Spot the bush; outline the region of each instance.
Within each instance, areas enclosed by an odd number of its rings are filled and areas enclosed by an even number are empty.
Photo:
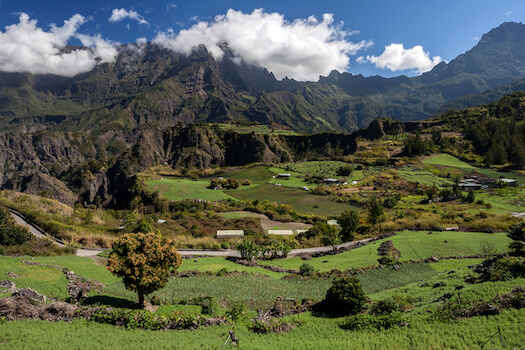
[[[508,237],[513,240],[509,245],[509,248],[513,250],[514,254],[519,255],[525,255],[525,222],[522,222],[509,228],[507,232]]]
[[[497,258],[486,260],[481,264],[480,264],[476,270],[477,272],[482,274],[481,278],[485,281],[499,281],[522,277],[525,277],[525,257],[519,257],[507,256],[502,258]]]
[[[230,244],[227,242],[221,242],[221,248],[224,249],[230,249]]]
[[[387,315],[388,315],[394,312],[400,312],[402,308],[401,307],[400,303],[390,296],[389,298],[381,300],[374,304],[371,310],[371,313],[376,316]]]
[[[382,330],[391,328],[397,326],[402,323],[402,313],[395,312],[390,314],[378,316],[374,316],[367,314],[362,314],[351,316],[344,321],[340,326],[342,329],[351,330],[356,330],[373,329]]]
[[[252,183],[252,181],[248,179],[245,179],[242,183],[243,186],[250,186]]]
[[[366,298],[363,290],[357,278],[353,276],[349,276],[334,280],[332,286],[328,289],[324,303],[326,310],[330,313],[337,316],[351,315],[359,313],[363,308],[366,303]]]
[[[4,209],[0,208],[0,245],[8,246],[19,245],[24,243],[30,240],[32,236],[30,232],[26,228],[16,225],[16,224],[9,211]]]
[[[246,239],[243,240],[243,241],[238,244],[237,243],[236,249],[240,254],[242,259],[251,260],[258,257],[260,252],[260,247],[255,243]]]
[[[302,276],[311,276],[315,271],[314,267],[310,264],[308,263],[304,263],[300,266],[299,273]]]
[[[247,310],[244,304],[242,303],[235,303],[231,308],[226,311],[226,315],[235,322],[245,320],[247,317]]]

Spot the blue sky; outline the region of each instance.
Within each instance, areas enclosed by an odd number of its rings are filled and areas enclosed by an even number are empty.
[[[111,47],[118,43],[131,43],[151,41],[177,51],[188,51],[199,42],[206,44],[217,59],[222,56],[217,44],[225,41],[241,60],[265,66],[280,78],[287,76],[302,80],[316,80],[320,74],[324,75],[332,69],[345,70],[355,74],[393,76],[404,74],[411,76],[427,71],[442,60],[449,61],[473,47],[484,33],[506,21],[521,22],[525,19],[525,1],[521,0],[450,0],[432,1],[352,0],[251,1],[247,0],[137,1],[27,1],[0,0],[0,46],[7,49],[0,53],[0,70],[73,75],[93,67],[95,55],[110,63],[115,52]],[[89,54],[80,52],[58,58],[52,48],[66,44],[90,46],[92,50]],[[35,38],[36,43],[28,43],[27,38]],[[64,26],[64,21],[69,21],[70,27]],[[21,13],[28,14],[21,20]],[[74,67],[77,62],[82,68]]]

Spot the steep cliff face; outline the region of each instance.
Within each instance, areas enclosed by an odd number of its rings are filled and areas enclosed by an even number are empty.
[[[94,146],[85,136],[77,134],[49,133],[38,133],[34,134],[6,134],[0,135],[0,188],[24,191],[34,194],[49,193],[55,198],[68,203],[74,202],[74,195],[62,181],[58,180],[56,176],[66,170],[72,165],[83,163],[90,157],[94,157],[96,151]]]
[[[266,163],[277,163],[290,162],[311,157],[327,157],[345,155],[355,151],[356,145],[355,140],[361,133],[347,134],[320,134],[305,136],[286,136],[266,135],[251,133],[247,134],[221,131],[217,128],[205,125],[201,126],[192,125],[187,127],[175,127],[164,130],[149,130],[142,133],[135,145],[121,155],[109,169],[96,175],[91,183],[81,195],[80,200],[83,204],[108,205],[120,206],[121,197],[126,195],[127,188],[133,183],[135,174],[155,165],[164,165],[174,168],[203,169],[215,166],[236,166],[259,162]]]

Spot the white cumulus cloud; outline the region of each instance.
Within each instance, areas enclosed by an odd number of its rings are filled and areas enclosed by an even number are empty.
[[[31,20],[27,14],[22,13],[19,18],[19,23],[4,27],[5,31],[0,31],[0,71],[11,72],[28,72],[38,74],[55,74],[69,77],[92,70],[98,63],[113,62],[117,53],[116,48],[109,42],[101,38],[78,34],[78,28],[87,20],[83,16],[76,14],[64,22],[62,27],[53,26],[46,32],[37,26],[37,20]],[[87,48],[71,50],[66,48],[69,40],[74,37],[78,38]]]
[[[189,53],[192,49],[200,44],[204,44],[215,59],[222,59],[224,52],[221,46],[226,44],[239,59],[251,64],[257,64],[266,68],[273,73],[279,80],[286,76],[299,80],[317,80],[320,75],[326,75],[335,69],[341,71],[345,70],[349,64],[349,55],[353,55],[359,50],[373,45],[371,41],[363,41],[355,43],[348,40],[349,33],[342,29],[342,23],[335,24],[331,14],[325,14],[321,21],[312,16],[307,19],[299,19],[292,22],[286,21],[281,13],[267,13],[262,9],[258,9],[248,14],[230,9],[226,14],[217,16],[210,22],[201,21],[188,29],[182,30],[178,33],[171,31],[158,34],[153,43],[157,44],[175,51]]]
[[[392,71],[414,70],[419,74],[429,71],[438,64],[443,61],[441,57],[437,56],[430,58],[430,54],[424,51],[423,46],[417,45],[412,48],[405,49],[403,44],[393,43],[387,46],[386,45],[384,52],[379,56],[368,56],[359,58],[357,62],[369,62],[375,64],[376,68],[388,69]]]
[[[129,10],[129,11],[123,8],[119,9],[114,9],[112,10],[112,14],[109,19],[109,22],[115,23],[123,20],[127,18],[134,20],[141,24],[149,25],[149,22],[146,21],[142,15],[141,15],[137,12],[133,10]]]

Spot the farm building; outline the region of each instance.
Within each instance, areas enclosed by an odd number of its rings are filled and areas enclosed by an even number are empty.
[[[271,235],[288,236],[293,236],[294,234],[295,233],[291,230],[268,230],[268,234]]]
[[[340,181],[338,179],[330,178],[325,178],[327,179],[323,179],[323,183],[330,185],[333,184],[340,184]]]
[[[516,187],[517,185],[517,180],[515,179],[504,178],[500,178],[499,180],[498,178],[498,182],[507,186],[512,187]]]
[[[218,230],[217,233],[217,237],[218,239],[235,238],[240,238],[244,237],[244,230]]]
[[[277,175],[277,178],[290,178],[291,176],[291,174],[287,173],[281,173]]]

